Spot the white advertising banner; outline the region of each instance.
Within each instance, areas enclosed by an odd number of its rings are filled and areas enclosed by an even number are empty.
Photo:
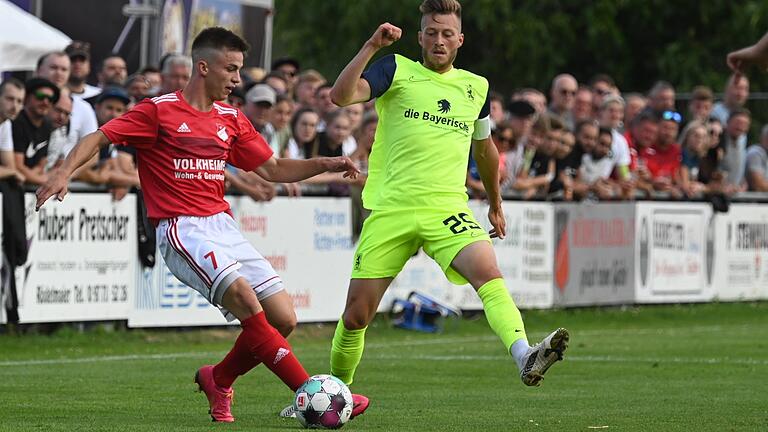
[[[351,208],[349,199],[304,197],[300,199],[279,197],[268,203],[255,202],[247,197],[230,198],[235,218],[243,234],[272,265],[283,281],[286,290],[292,297],[298,320],[302,322],[337,321],[343,312],[353,261],[353,246],[351,238]]]
[[[572,306],[616,304],[631,304],[634,299],[634,265],[635,203],[562,203],[555,205],[555,250],[554,254],[555,304],[562,306]]]
[[[659,303],[708,301],[713,298],[714,244],[714,223],[711,206],[703,203],[674,203],[638,202],[636,209],[636,279],[635,300],[639,303]]]
[[[503,240],[496,240],[494,244],[500,268],[511,294],[519,308],[550,308],[553,304],[554,235],[553,231],[554,217],[553,206],[549,203],[515,202],[504,202],[504,208],[507,224],[507,237]],[[484,212],[482,219],[487,225],[487,217]]]
[[[732,204],[728,213],[716,213],[716,245],[714,258],[716,271],[714,279],[715,291],[715,298],[719,300],[734,301],[768,299],[768,206],[761,204]]]
[[[27,263],[22,267],[20,283],[17,287],[21,323],[103,320],[120,320],[128,318],[135,279],[134,270],[137,260],[136,231],[136,201],[134,195],[129,195],[119,202],[113,202],[110,194],[100,193],[69,194],[63,202],[51,199],[36,213],[34,209],[35,195],[31,193],[25,195],[27,233],[30,243]]]

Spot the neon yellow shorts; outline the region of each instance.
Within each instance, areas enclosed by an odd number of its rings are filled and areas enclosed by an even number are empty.
[[[374,211],[364,223],[358,246],[354,256],[352,279],[366,279],[396,277],[410,257],[414,255],[420,247],[439,264],[449,281],[455,284],[466,284],[467,280],[451,267],[451,263],[458,253],[469,244],[479,241],[491,241],[489,235],[475,220],[471,211],[467,206],[452,209],[429,209],[381,210]]]

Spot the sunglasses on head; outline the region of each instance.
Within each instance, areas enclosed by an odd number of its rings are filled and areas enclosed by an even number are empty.
[[[37,91],[32,95],[39,101],[48,100],[48,101],[53,103],[54,99],[55,99],[54,95],[48,94],[44,92]]]
[[[663,120],[672,121],[676,122],[677,123],[681,123],[682,119],[682,117],[679,113],[672,111],[663,111],[662,116]]]

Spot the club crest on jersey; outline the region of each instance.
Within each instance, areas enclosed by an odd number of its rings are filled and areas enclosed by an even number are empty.
[[[177,132],[180,133],[191,133],[191,130],[186,123],[187,122],[184,122],[178,127]]]
[[[467,84],[466,94],[468,99],[472,101],[474,101],[474,89],[470,83],[468,86]]]
[[[223,141],[227,141],[228,137],[229,137],[225,126],[220,126],[218,127],[217,136]]]
[[[438,105],[438,109],[440,113],[447,113],[451,110],[451,106],[450,102],[446,99],[442,99],[437,102]]]

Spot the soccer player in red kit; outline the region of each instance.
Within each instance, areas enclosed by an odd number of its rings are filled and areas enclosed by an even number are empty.
[[[239,72],[249,45],[226,28],[214,27],[203,30],[195,39],[192,46],[194,69],[191,79],[183,90],[144,100],[124,115],[107,123],[95,132],[83,138],[37,193],[37,210],[54,194],[60,202],[67,192],[68,179],[75,170],[110,143],[137,148],[139,176],[150,220],[157,225],[157,242],[168,268],[183,282],[201,293],[230,319],[238,318],[243,328],[232,349],[219,364],[200,367],[194,379],[207,396],[213,421],[234,422],[230,407],[234,380],[262,362],[293,391],[310,378],[285,339],[296,325],[296,318],[290,298],[283,288],[281,279],[270,265],[239,232],[224,198],[224,172],[227,162],[243,170],[254,171],[269,181],[287,183],[299,181],[324,172],[345,172],[344,176],[354,177],[359,173],[350,158],[342,157],[301,160],[275,159],[269,146],[240,111],[221,103],[241,81]],[[367,409],[367,399],[356,394],[353,416]]]

